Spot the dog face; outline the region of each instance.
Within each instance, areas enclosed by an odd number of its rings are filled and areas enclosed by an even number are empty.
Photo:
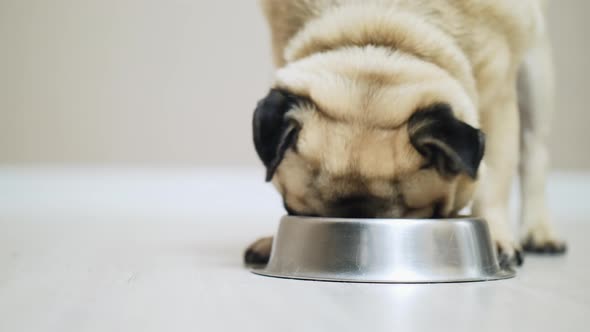
[[[463,119],[475,125],[475,110],[458,83],[437,67],[428,63],[377,49],[364,48],[316,55],[288,66],[279,71],[277,85],[258,105],[254,114],[253,126],[256,151],[267,169],[267,181],[271,181],[282,195],[286,210],[293,215],[336,217],[358,217],[421,218],[450,216],[456,213],[469,202],[475,189],[475,181],[484,150],[484,135]]]

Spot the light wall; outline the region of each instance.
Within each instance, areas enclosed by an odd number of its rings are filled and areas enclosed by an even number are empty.
[[[202,165],[259,165],[251,141],[251,115],[257,100],[265,94],[272,77],[269,37],[266,25],[254,1],[140,0],[0,0],[0,163],[21,164],[50,163],[195,166]],[[590,8],[590,2],[583,0],[553,1],[549,17],[558,71],[558,109],[551,144],[554,167],[573,169],[590,168],[590,157],[587,146],[590,117],[585,98],[588,93],[590,24],[586,18]]]

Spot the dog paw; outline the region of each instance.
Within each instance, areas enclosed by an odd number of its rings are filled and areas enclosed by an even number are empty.
[[[268,263],[270,256],[272,245],[273,237],[266,237],[258,240],[248,247],[245,252],[244,257],[244,261],[246,265],[263,265]]]
[[[522,250],[511,241],[496,241],[496,246],[498,259],[500,267],[504,269],[522,265],[524,261]]]
[[[523,248],[526,252],[542,254],[562,254],[567,251],[567,247],[564,241],[557,238],[551,228],[543,224],[541,224],[534,228],[533,228],[526,232],[521,243]]]
[[[554,239],[548,239],[536,240],[533,236],[529,235],[522,242],[522,246],[525,252],[540,254],[552,254],[554,255],[563,254],[567,251],[567,247],[564,241]]]

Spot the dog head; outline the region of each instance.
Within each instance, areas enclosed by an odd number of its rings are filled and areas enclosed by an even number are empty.
[[[339,217],[385,217],[398,218],[451,216],[464,207],[471,199],[484,149],[484,135],[477,128],[477,117],[473,104],[458,82],[435,65],[401,54],[370,47],[318,54],[289,65],[278,72],[276,85],[265,98],[260,101],[254,113],[253,128],[256,151],[266,168],[267,181],[272,181],[282,196],[287,210],[292,215]]]

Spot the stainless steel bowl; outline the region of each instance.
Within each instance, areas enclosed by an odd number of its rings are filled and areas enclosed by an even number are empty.
[[[267,276],[298,279],[351,282],[396,283],[424,283],[485,281],[509,278],[515,275],[514,271],[500,268],[486,222],[481,219],[471,218],[449,219],[345,219],[284,216],[281,220],[278,232],[274,239],[270,260],[266,267],[252,270],[256,274]]]

